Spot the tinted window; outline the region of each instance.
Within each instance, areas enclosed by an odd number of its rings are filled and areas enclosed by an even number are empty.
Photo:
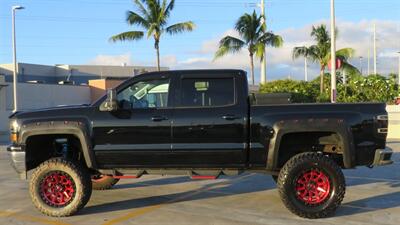
[[[201,107],[220,106],[229,105],[234,103],[234,83],[233,78],[218,78],[196,79],[191,78],[189,79],[182,79],[182,88],[181,93],[180,106],[191,107]]]
[[[160,79],[162,80],[157,80],[143,81],[135,83],[122,91],[118,95],[118,100],[120,104],[125,108],[129,107],[132,108],[161,108],[169,106],[168,105],[169,81],[170,79]]]

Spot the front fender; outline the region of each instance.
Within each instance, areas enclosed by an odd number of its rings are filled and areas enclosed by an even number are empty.
[[[79,119],[72,120],[52,121],[25,121],[22,125],[19,137],[19,141],[22,145],[26,145],[27,138],[37,135],[58,134],[66,134],[73,135],[80,140],[81,147],[82,151],[86,164],[88,168],[97,168],[94,155],[91,146],[92,146],[91,141],[90,134],[87,122]]]

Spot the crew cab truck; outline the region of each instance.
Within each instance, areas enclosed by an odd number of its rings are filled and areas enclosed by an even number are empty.
[[[188,175],[195,179],[216,178],[221,175],[234,175],[245,171],[270,174],[276,181],[283,204],[292,212],[304,218],[320,218],[332,215],[343,200],[345,193],[345,179],[341,170],[364,166],[372,167],[391,164],[392,150],[386,147],[388,120],[385,104],[288,104],[272,103],[266,104],[249,93],[246,72],[239,70],[186,70],[154,72],[135,76],[113,89],[107,91],[107,95],[90,105],[62,107],[15,113],[10,116],[11,144],[8,148],[13,166],[22,178],[27,178],[27,172],[33,170],[30,180],[30,193],[33,203],[41,212],[50,216],[70,216],[86,205],[93,189],[108,189],[121,178],[137,178],[145,174]]]

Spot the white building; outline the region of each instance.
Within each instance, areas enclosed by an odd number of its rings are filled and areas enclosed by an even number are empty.
[[[45,65],[22,63],[18,63],[17,66],[18,78],[18,82],[27,83],[36,83],[57,84],[61,82],[72,84],[88,84],[88,80],[113,78],[120,79],[124,79],[139,74],[147,72],[156,71],[157,67],[133,66],[124,66],[126,65],[119,66],[97,65],[74,65],[58,64],[53,66],[51,65]],[[6,82],[12,82],[13,78],[13,64],[0,64],[0,76],[4,76]],[[168,68],[160,68],[163,70],[168,70]]]

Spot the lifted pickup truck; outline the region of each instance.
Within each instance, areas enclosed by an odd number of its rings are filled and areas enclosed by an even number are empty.
[[[27,178],[27,171],[34,170],[31,176],[29,190],[33,203],[42,213],[52,216],[70,216],[86,205],[93,189],[108,189],[121,178],[137,178],[146,174],[157,174],[188,175],[195,179],[216,178],[221,175],[234,175],[245,171],[271,174],[276,181],[282,201],[290,211],[302,217],[319,218],[332,215],[343,200],[345,192],[345,179],[341,170],[363,166],[377,166],[391,164],[392,150],[386,147],[388,120],[385,104],[291,104],[269,103],[264,105],[257,95],[249,95],[246,72],[239,70],[195,70],[189,71],[169,71],[149,73],[133,77],[114,89],[108,90],[107,95],[90,105],[63,107],[16,113],[10,116],[10,130],[12,144],[8,147],[14,167],[22,178]]]

